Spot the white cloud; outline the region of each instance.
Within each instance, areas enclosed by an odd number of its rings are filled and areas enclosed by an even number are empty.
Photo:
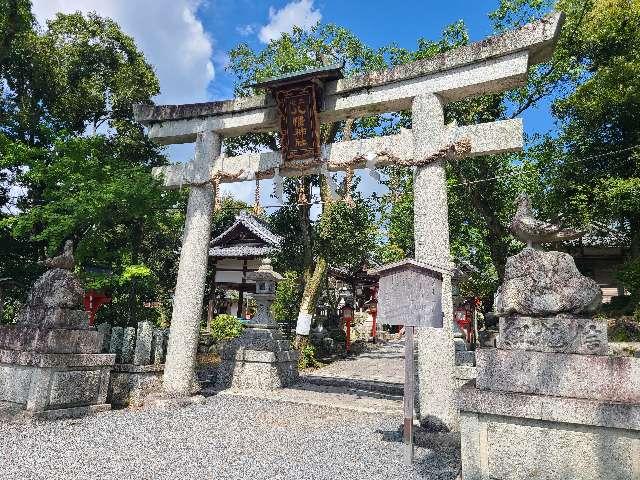
[[[213,60],[215,67],[224,70],[230,65],[231,61],[229,54],[223,51],[218,50],[213,56]]]
[[[53,18],[56,12],[68,13],[78,11],[85,13],[95,11],[100,15],[114,19],[126,33],[132,36],[149,61],[154,67],[160,81],[161,93],[155,100],[159,103],[189,103],[208,100],[207,87],[216,75],[212,61],[213,43],[195,14],[203,0],[33,0],[33,11],[41,25],[45,25],[47,19]]]
[[[256,28],[252,25],[248,24],[249,25],[245,25],[236,27],[236,32],[240,35],[245,37],[250,35],[254,33]]]
[[[269,10],[269,23],[261,28],[259,34],[259,38],[263,43],[267,43],[272,40],[279,38],[283,32],[292,33],[294,25],[304,29],[308,29],[313,26],[321,20],[322,16],[318,9],[314,9],[313,0],[300,0],[291,2],[286,5],[281,9],[277,10],[272,6]]]

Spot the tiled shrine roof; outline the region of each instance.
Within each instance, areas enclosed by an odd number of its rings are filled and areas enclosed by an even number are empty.
[[[251,214],[242,211],[236,218],[235,222],[225,231],[217,237],[212,240],[209,255],[216,258],[231,257],[261,257],[268,256],[279,248],[281,243],[281,237],[271,232],[266,222]]]

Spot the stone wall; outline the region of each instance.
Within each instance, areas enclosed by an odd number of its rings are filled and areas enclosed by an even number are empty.
[[[144,402],[145,397],[161,390],[169,330],[157,328],[150,322],[139,322],[137,328],[131,327],[113,327],[105,322],[96,327],[104,336],[102,350],[116,355],[116,363],[111,372],[107,400],[115,406],[141,406]]]

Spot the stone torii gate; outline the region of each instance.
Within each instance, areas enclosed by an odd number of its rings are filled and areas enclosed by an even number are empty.
[[[276,171],[285,176],[298,176],[318,172],[325,167],[330,171],[397,164],[418,166],[415,181],[415,260],[451,270],[447,202],[444,163],[448,158],[471,157],[520,150],[523,146],[523,125],[520,119],[465,126],[444,126],[443,106],[448,103],[480,95],[502,92],[525,84],[529,67],[550,57],[562,23],[562,14],[552,14],[542,20],[503,34],[426,59],[382,71],[355,76],[326,83],[319,117],[322,124],[379,113],[412,110],[412,128],[395,135],[322,145],[320,162],[284,163],[279,151],[227,157],[221,155],[221,138],[256,132],[278,131],[279,123],[275,102],[271,95],[195,104],[154,106],[136,105],[135,118],[147,127],[149,136],[161,145],[195,142],[195,158],[188,163],[154,169],[154,175],[163,176],[166,188],[190,187],[190,191],[172,315],[172,324],[164,376],[164,392],[171,396],[189,396],[193,385],[196,353],[204,292],[215,184],[237,181],[243,172],[271,179]],[[421,417],[450,428],[457,428],[457,409],[455,403],[455,357],[452,328],[451,276],[444,275],[443,292],[444,329],[424,329],[418,336]]]

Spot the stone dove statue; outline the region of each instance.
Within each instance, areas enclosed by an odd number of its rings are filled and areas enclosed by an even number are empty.
[[[51,269],[59,268],[66,270],[73,270],[75,263],[73,253],[73,244],[72,240],[68,240],[65,242],[63,254],[52,258],[47,258],[44,262],[45,266]]]
[[[516,200],[517,209],[516,213],[511,222],[510,229],[513,234],[522,241],[527,243],[528,247],[532,247],[534,244],[559,242],[577,239],[583,236],[584,232],[569,228],[564,229],[557,225],[538,220],[533,215],[530,200],[526,193],[521,193]]]

